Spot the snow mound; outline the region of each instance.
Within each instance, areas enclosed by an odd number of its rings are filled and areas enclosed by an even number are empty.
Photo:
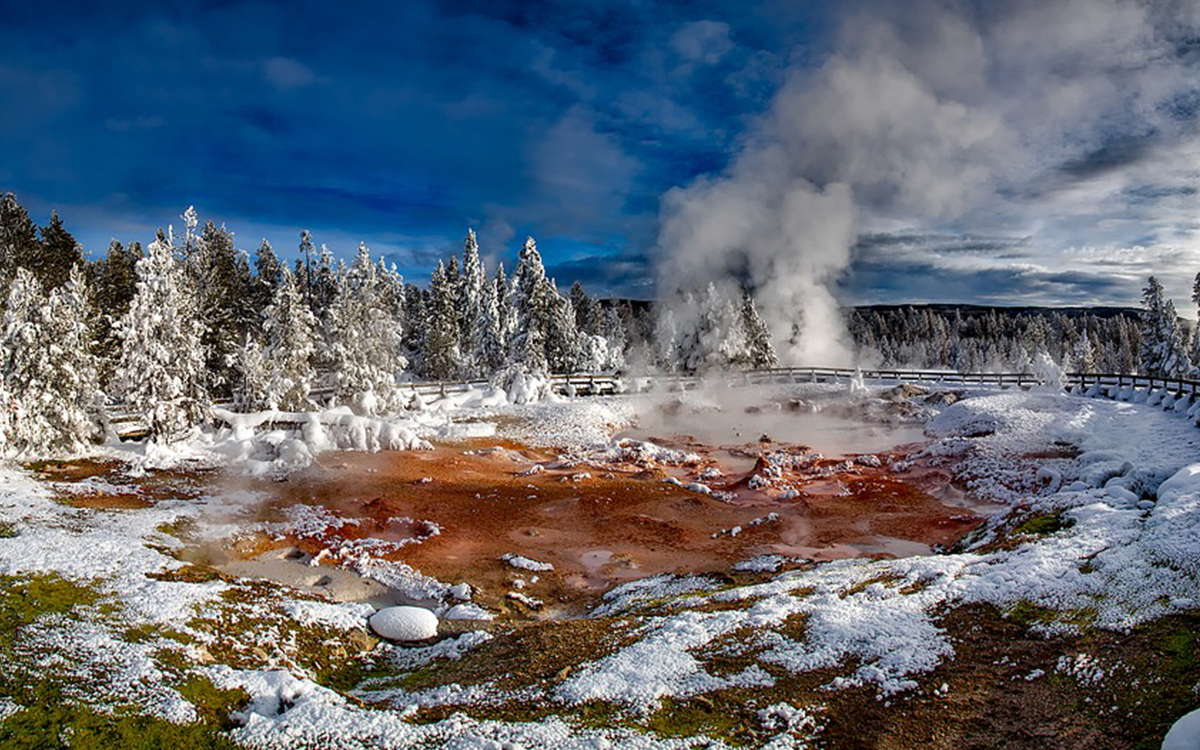
[[[420,641],[437,636],[438,618],[433,612],[422,607],[408,606],[395,606],[382,609],[371,616],[369,621],[372,629],[380,636],[388,639],[400,641]]]
[[[1162,750],[1200,750],[1200,708],[1189,713],[1180,719],[1173,725],[1164,738],[1162,745]]]
[[[533,560],[522,556],[511,553],[506,553],[499,558],[514,568],[537,572],[542,572],[555,570],[552,564]]]

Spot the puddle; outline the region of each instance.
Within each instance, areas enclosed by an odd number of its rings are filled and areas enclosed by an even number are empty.
[[[689,436],[697,442],[713,446],[732,446],[756,443],[764,434],[777,443],[804,445],[827,456],[841,456],[850,453],[874,453],[925,440],[923,426],[906,424],[893,425],[867,422],[816,412],[767,409],[748,413],[743,410],[661,409],[640,417],[638,425],[617,435],[640,440]],[[736,463],[745,463],[735,456],[731,456]]]

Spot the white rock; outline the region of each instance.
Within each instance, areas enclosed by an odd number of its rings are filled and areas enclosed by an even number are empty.
[[[411,606],[394,606],[381,609],[371,616],[369,622],[373,630],[383,638],[400,641],[419,641],[437,636],[438,618],[432,611],[421,607]]]

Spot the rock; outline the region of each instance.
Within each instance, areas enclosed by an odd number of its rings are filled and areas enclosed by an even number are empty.
[[[883,399],[891,401],[904,400],[920,396],[925,396],[930,393],[929,389],[924,387],[906,383],[903,383],[880,393]]]
[[[410,606],[394,606],[379,610],[369,618],[370,627],[381,637],[398,641],[420,641],[435,637],[438,631],[438,618],[433,612],[422,607]]]

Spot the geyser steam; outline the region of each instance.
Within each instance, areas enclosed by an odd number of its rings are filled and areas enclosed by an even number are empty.
[[[932,0],[912,3],[849,3],[834,50],[819,67],[794,67],[764,116],[750,128],[724,172],[669,191],[662,200],[658,243],[660,300],[679,317],[690,314],[674,305],[680,291],[745,285],[754,290],[783,364],[832,364],[849,362],[845,331],[831,286],[848,269],[859,228],[873,232],[977,232],[1036,237],[1029,255],[1018,268],[1011,259],[928,254],[920,259],[931,268],[1002,269],[1009,273],[1053,273],[1083,227],[1095,226],[1097,216],[1141,222],[1140,227],[1171,224],[1178,238],[1174,203],[1130,203],[1127,191],[1148,184],[1188,184],[1189,161],[1163,158],[1168,147],[1194,151],[1198,136],[1193,120],[1180,116],[1180,101],[1193,101],[1194,57],[1180,40],[1195,39],[1200,13],[1183,3],[1128,0],[1023,0],[987,5]],[[1123,248],[1114,236],[1113,255]]]

